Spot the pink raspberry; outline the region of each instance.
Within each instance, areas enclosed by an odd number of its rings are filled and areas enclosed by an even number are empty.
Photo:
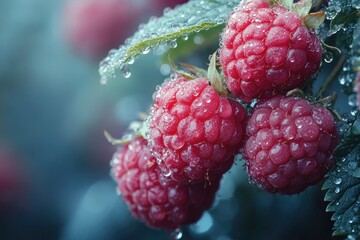
[[[118,189],[133,216],[139,219],[148,225],[155,228],[174,229],[182,225],[190,224],[197,221],[205,210],[211,207],[213,201],[220,182],[219,177],[208,182],[202,182],[194,184],[182,185],[168,177],[164,176],[158,166],[155,159],[152,155],[145,139],[137,137],[118,150],[114,155],[112,162],[112,173],[118,184]]]
[[[227,171],[232,165],[235,153],[237,153],[243,142],[244,133],[245,110],[238,102],[219,95],[205,78],[198,78],[189,80],[181,76],[176,76],[171,80],[167,80],[154,95],[154,104],[150,115],[149,128],[150,129],[149,142],[154,155],[159,159],[162,169],[170,174],[174,180],[181,182],[207,179],[211,175],[221,174]]]
[[[285,8],[281,6],[271,6],[266,0],[249,0],[239,6],[236,11],[231,14],[226,27],[222,35],[222,45],[220,49],[220,61],[226,80],[229,89],[235,96],[240,98],[244,101],[250,101],[255,98],[261,98],[268,97],[276,93],[280,93],[303,85],[305,80],[309,78],[318,71],[322,57],[322,50],[320,42],[315,33],[309,30],[304,26],[300,17],[297,13],[289,11]]]
[[[249,174],[253,180],[263,188],[271,192],[277,192],[285,194],[292,194],[301,192],[307,187],[320,181],[333,165],[334,161],[332,153],[338,142],[338,135],[333,116],[325,107],[311,104],[306,100],[292,97],[277,96],[261,102],[257,104],[249,120],[246,130],[247,138],[243,153],[247,166]]]
[[[80,54],[91,59],[97,60],[104,57],[108,53],[110,49],[118,47],[130,34],[136,30],[137,24],[141,18],[140,17],[143,13],[137,5],[136,1],[124,0],[66,0],[63,12],[63,23],[64,37],[73,49]]]

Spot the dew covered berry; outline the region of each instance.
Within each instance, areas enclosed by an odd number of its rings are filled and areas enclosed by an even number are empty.
[[[152,156],[146,140],[138,136],[122,147],[114,154],[112,162],[112,173],[114,178],[118,184],[118,190],[126,203],[133,216],[139,219],[148,225],[155,228],[174,229],[182,225],[190,224],[197,221],[205,210],[211,207],[213,201],[220,182],[220,177],[214,178],[209,181],[182,185],[168,177],[164,176],[156,163],[156,159]]]
[[[220,60],[228,88],[236,97],[240,97],[244,101],[250,101],[255,98],[261,98],[268,97],[277,92],[280,93],[303,85],[305,80],[318,71],[322,57],[322,48],[319,40],[313,31],[308,30],[297,13],[292,12],[281,6],[272,6],[265,0],[250,0],[240,4],[236,10],[231,14],[221,38]]]
[[[263,188],[271,192],[277,192],[285,194],[293,194],[301,192],[307,187],[319,182],[334,164],[332,153],[338,142],[338,135],[334,119],[331,113],[323,106],[310,104],[307,100],[291,97],[276,96],[268,100],[262,101],[256,105],[247,125],[246,131],[247,137],[243,152],[249,174],[252,179]]]
[[[209,83],[207,79],[201,78],[191,80],[176,74],[172,79],[167,79],[154,95],[154,103],[150,114],[149,123],[150,135],[149,133],[150,145],[154,155],[158,158],[161,168],[174,179],[180,182],[203,180],[214,174],[221,174],[227,171],[233,163],[234,155],[239,149],[243,142],[245,117],[245,110],[238,102],[219,95]]]

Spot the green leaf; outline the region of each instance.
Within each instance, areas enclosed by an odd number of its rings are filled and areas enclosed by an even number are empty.
[[[337,32],[342,28],[349,26],[349,25],[357,23],[360,17],[360,13],[359,10],[354,7],[344,7],[346,8],[342,8],[341,10],[330,23],[330,30],[328,34],[329,35],[335,34]]]
[[[157,18],[153,18],[147,23],[139,27],[138,31],[130,38],[117,50],[111,50],[106,58],[100,63],[99,72],[103,83],[106,83],[107,79],[114,77],[117,69],[122,75],[128,77],[129,73],[128,64],[132,64],[139,55],[147,53],[154,49],[157,54],[162,54],[169,49],[177,46],[177,39],[184,38],[190,34],[210,29],[225,23],[229,14],[242,0],[190,0],[190,1],[172,10],[166,11],[162,17]]]
[[[334,212],[332,219],[334,221],[334,235],[350,235],[354,239],[360,239],[360,173],[360,119],[359,114],[356,119],[345,133],[339,145],[334,152],[334,157],[336,158],[337,162],[336,166],[331,170],[327,177],[327,179],[323,185],[323,189],[328,191],[325,196],[325,201],[330,201],[327,207],[327,211]]]
[[[162,59],[162,63],[168,63],[168,55],[175,62],[192,55],[200,54],[205,51],[209,53],[215,52],[219,46],[219,37],[224,28],[225,24],[222,24],[216,27],[200,33],[192,33],[187,37],[178,39],[177,42],[178,43],[176,48],[172,48],[168,50],[167,55],[163,55]]]

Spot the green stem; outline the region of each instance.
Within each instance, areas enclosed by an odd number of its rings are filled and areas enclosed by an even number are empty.
[[[346,57],[345,55],[341,55],[341,56],[335,67],[333,69],[323,83],[317,94],[317,97],[321,98],[322,96],[325,92],[334,79],[336,75],[337,75],[344,63],[346,59]]]

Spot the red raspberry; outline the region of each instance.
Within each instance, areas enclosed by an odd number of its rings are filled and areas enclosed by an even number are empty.
[[[249,101],[255,98],[262,98],[271,96],[276,92],[283,92],[303,85],[305,80],[318,71],[322,57],[322,50],[320,42],[314,32],[308,30],[303,24],[300,17],[297,13],[289,11],[285,8],[281,6],[271,6],[266,0],[250,0],[240,5],[240,6],[230,17],[226,27],[222,35],[222,46],[220,50],[220,61],[227,83],[229,89],[235,96],[240,98],[245,101]]]
[[[112,172],[114,177],[118,184],[118,189],[134,217],[138,218],[150,226],[156,228],[174,229],[182,225],[190,224],[197,221],[205,210],[211,207],[216,192],[219,186],[220,178],[213,179],[210,183],[202,182],[194,184],[182,185],[168,177],[164,176],[156,163],[156,159],[152,155],[145,139],[139,137],[126,144],[114,154],[112,162]]]
[[[243,143],[244,131],[245,110],[238,102],[228,99],[219,95],[205,78],[199,78],[190,80],[177,75],[174,79],[166,81],[154,95],[154,104],[151,111],[149,125],[150,131],[149,142],[155,156],[159,159],[160,165],[167,172],[177,181],[203,180],[213,174],[221,174],[227,171],[233,163],[234,155],[239,149]]]
[[[105,56],[111,48],[116,48],[135,30],[140,18],[142,12],[136,2],[128,0],[67,0],[65,4],[63,15],[63,27],[65,38],[74,50],[86,57],[97,60]]]
[[[155,9],[157,15],[162,14],[165,8],[170,7],[168,8],[173,8],[181,4],[188,2],[188,0],[152,0],[148,1],[148,2],[150,9],[151,7]]]
[[[312,105],[307,100],[291,97],[287,97],[277,96],[257,104],[250,118],[246,129],[247,139],[243,152],[251,178],[262,187],[271,192],[277,192],[285,194],[292,194],[301,192],[307,187],[320,181],[333,165],[334,161],[332,153],[338,142],[338,135],[333,116],[324,106]]]

